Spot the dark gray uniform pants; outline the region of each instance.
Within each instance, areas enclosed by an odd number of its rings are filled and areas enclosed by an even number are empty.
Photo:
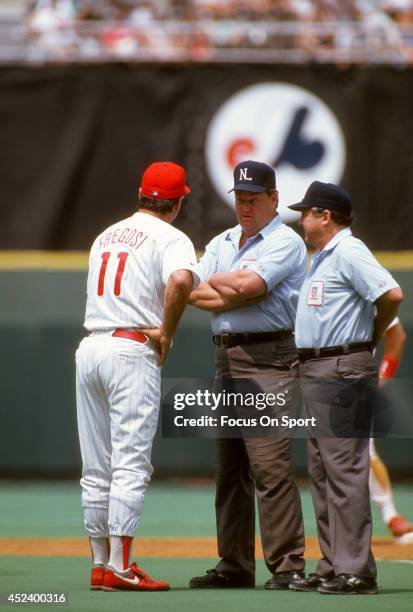
[[[266,565],[272,573],[304,569],[304,533],[299,493],[292,474],[291,439],[257,438],[221,438],[216,441],[215,463],[216,473],[216,513],[219,560],[216,569],[221,572],[247,578],[255,578],[255,492],[257,497],[262,543]],[[276,390],[277,379],[298,376],[297,367],[291,367],[296,360],[296,348],[291,338],[276,343],[271,342],[225,348],[216,347],[216,377],[245,378],[257,376],[271,377],[274,382],[271,391]]]
[[[372,523],[369,490],[369,439],[367,431],[365,437],[321,437],[308,439],[308,464],[311,492],[315,509],[319,541],[323,557],[319,562],[316,571],[321,576],[337,575],[341,573],[347,573],[368,577],[376,577],[376,566],[371,550]],[[333,404],[333,410],[350,413],[353,421],[357,416],[357,409],[363,410],[361,403],[357,406],[357,398],[353,398],[353,409],[349,404],[333,402],[329,381],[349,379],[377,378],[377,368],[369,350],[340,356],[305,361],[300,366],[300,372],[305,409],[308,416],[315,416],[321,423]],[[329,424],[333,423],[333,427],[347,426],[345,421],[330,415]],[[330,406],[327,398],[330,391]]]

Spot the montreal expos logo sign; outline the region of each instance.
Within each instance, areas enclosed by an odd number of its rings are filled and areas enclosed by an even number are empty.
[[[286,207],[290,204],[300,201],[309,185],[314,180],[339,183],[345,167],[345,143],[341,128],[334,114],[320,98],[298,86],[276,82],[258,84],[243,89],[225,101],[213,117],[208,127],[205,150],[207,167],[211,181],[222,200],[230,206],[234,206],[234,195],[226,193],[233,185],[233,167],[243,160],[250,159],[264,162],[275,168],[280,199],[279,210],[284,221],[295,221],[299,215]]]

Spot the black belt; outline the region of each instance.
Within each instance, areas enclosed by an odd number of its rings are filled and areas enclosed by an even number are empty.
[[[293,336],[292,330],[281,330],[274,332],[239,333],[228,333],[213,336],[213,342],[218,346],[223,346],[228,347],[245,344],[250,344],[264,342],[269,342],[275,340],[286,339]]]
[[[357,342],[359,343],[346,344],[339,346],[335,346],[320,348],[298,348],[298,357],[300,361],[325,357],[331,357],[367,350],[372,351],[372,347],[371,342]]]

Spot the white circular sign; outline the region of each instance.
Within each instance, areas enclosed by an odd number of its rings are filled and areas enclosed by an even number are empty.
[[[299,214],[288,209],[287,205],[300,201],[311,182],[318,180],[325,182],[339,183],[345,167],[345,143],[341,127],[332,112],[320,98],[298,86],[282,83],[262,83],[242,89],[224,102],[212,119],[208,127],[206,142],[206,162],[211,181],[220,197],[230,206],[234,207],[234,196],[227,191],[233,187],[233,169],[239,162],[249,159],[265,162],[275,168],[280,201],[279,211],[283,220],[288,222],[297,220]]]

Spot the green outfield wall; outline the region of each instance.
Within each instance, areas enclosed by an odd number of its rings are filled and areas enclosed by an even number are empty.
[[[77,476],[80,472],[80,458],[76,426],[74,371],[74,353],[83,333],[82,326],[84,310],[86,275],[85,270],[41,269],[0,269],[0,327],[1,349],[0,353],[1,395],[0,476]],[[164,372],[165,377],[196,378],[213,377],[213,347],[209,330],[209,315],[190,307],[185,314]],[[211,475],[211,440],[163,439],[158,431],[154,447],[153,460],[158,475]],[[407,346],[399,374],[404,377],[412,377],[413,349],[413,271],[393,270],[404,291],[406,297],[401,310],[401,317],[408,334]],[[380,451],[394,474],[411,475],[413,471],[413,439],[408,439],[378,440]],[[305,474],[305,440],[296,440],[295,464],[299,473]]]

